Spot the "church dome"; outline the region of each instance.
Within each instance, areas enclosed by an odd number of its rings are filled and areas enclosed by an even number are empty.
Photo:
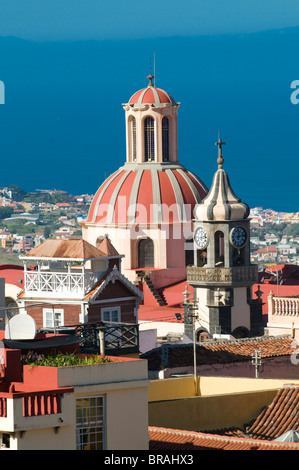
[[[92,201],[86,223],[91,224],[115,224],[119,225],[134,224],[153,224],[183,222],[192,220],[194,207],[206,196],[208,190],[200,179],[181,165],[167,165],[162,168],[158,165],[152,164],[150,168],[146,165],[136,166],[132,168],[124,166],[109,176],[99,188]]]
[[[140,107],[147,104],[153,105],[156,107],[160,107],[169,104],[173,106],[177,106],[178,105],[169,93],[162,89],[155,87],[152,83],[154,76],[150,75],[147,77],[150,81],[147,87],[140,90],[134,93],[129,100],[128,105],[135,107]]]

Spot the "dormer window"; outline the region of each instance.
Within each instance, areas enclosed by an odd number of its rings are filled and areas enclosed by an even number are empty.
[[[163,162],[169,161],[169,121],[167,117],[163,117],[162,122],[162,156]]]
[[[149,161],[154,161],[155,159],[155,126],[154,119],[151,117],[146,117],[144,121],[144,159],[146,162]]]

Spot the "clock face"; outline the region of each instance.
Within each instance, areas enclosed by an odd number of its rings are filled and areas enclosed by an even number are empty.
[[[232,230],[231,235],[231,240],[233,245],[238,248],[242,247],[245,243],[247,239],[247,234],[244,228],[242,227],[236,227]]]
[[[207,242],[207,234],[204,228],[202,227],[198,227],[195,232],[194,239],[196,244],[199,248],[203,248],[206,246]]]

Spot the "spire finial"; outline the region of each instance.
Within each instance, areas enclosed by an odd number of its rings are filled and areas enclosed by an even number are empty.
[[[152,82],[154,78],[154,74],[153,76],[151,72],[150,73],[147,77],[149,79],[149,83],[148,86],[153,86],[153,83]]]
[[[217,158],[218,168],[221,169],[222,169],[223,164],[224,160],[222,154],[222,146],[226,144],[226,143],[222,141],[220,137],[218,137],[218,142],[215,143],[215,145],[218,145],[218,160]]]

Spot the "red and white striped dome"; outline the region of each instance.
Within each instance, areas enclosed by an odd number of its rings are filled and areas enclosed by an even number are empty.
[[[146,104],[151,104],[157,107],[163,106],[166,104],[171,104],[173,107],[178,105],[172,97],[172,96],[168,94],[165,90],[155,87],[152,83],[153,76],[150,75],[146,78],[150,78],[150,82],[148,86],[134,93],[130,99],[128,103],[129,105],[139,107]]]
[[[92,201],[86,223],[103,225],[116,224],[153,224],[183,222],[193,220],[193,209],[207,195],[208,189],[200,179],[181,165],[170,165],[166,168],[145,168],[131,169],[125,166],[113,173],[99,188]]]

